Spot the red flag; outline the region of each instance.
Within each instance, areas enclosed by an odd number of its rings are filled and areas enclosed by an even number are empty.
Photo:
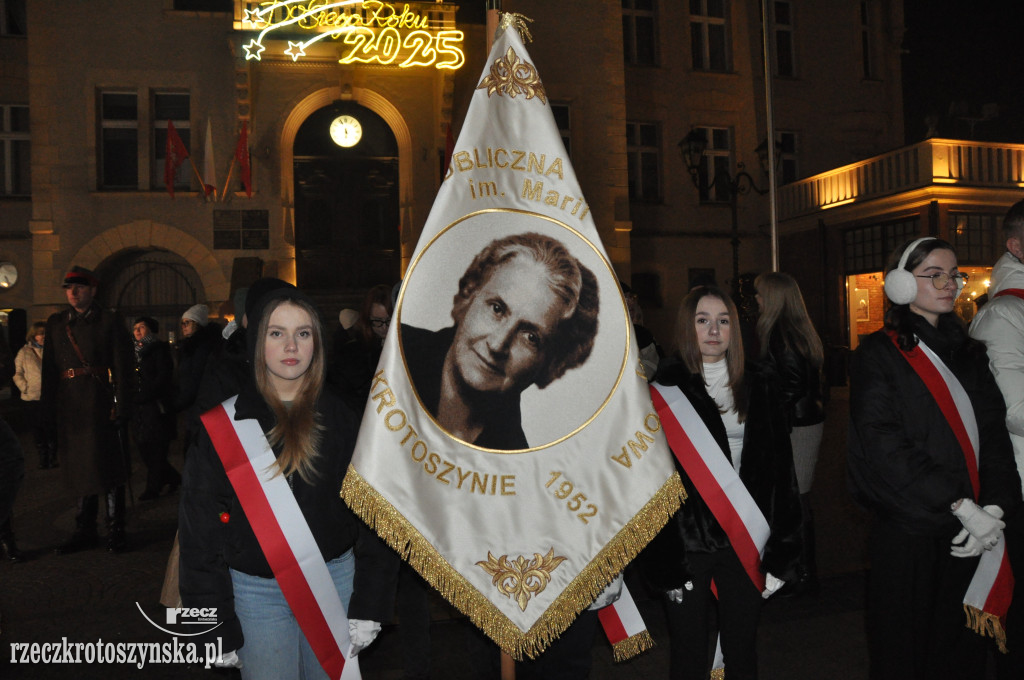
[[[174,190],[175,176],[176,172],[179,167],[189,155],[189,153],[175,129],[172,121],[168,121],[167,128],[167,136],[165,154],[165,172],[164,174],[165,184],[169,193],[172,198],[174,197]]]
[[[452,133],[451,124],[447,124],[445,147],[445,158],[442,170],[442,176],[445,172],[451,160],[454,150],[454,141]]]
[[[240,177],[246,192],[247,196],[251,198],[252,193],[251,186],[251,171],[247,138],[247,122],[243,120],[243,125],[235,151],[235,156],[240,168]]]

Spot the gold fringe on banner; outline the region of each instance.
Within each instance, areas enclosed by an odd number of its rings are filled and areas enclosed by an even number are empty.
[[[536,657],[571,624],[580,611],[588,607],[606,586],[653,538],[686,499],[686,493],[678,473],[674,473],[640,511],[600,552],[576,577],[529,630],[524,633],[440,555],[418,530],[350,465],[344,479],[341,496],[350,508],[360,517],[450,603],[464,614],[505,652],[517,660]]]
[[[724,680],[725,676],[725,668],[717,668],[712,670],[710,676],[710,680]]]
[[[615,662],[621,662],[629,659],[643,652],[651,649],[656,645],[648,630],[644,631],[619,642],[613,645],[613,657]]]
[[[994,638],[1001,653],[1008,654],[1006,643],[1006,633],[1001,620],[997,616],[964,603],[963,607],[967,618],[966,626],[981,635]]]

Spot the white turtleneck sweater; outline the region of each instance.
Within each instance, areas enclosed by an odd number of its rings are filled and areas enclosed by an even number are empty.
[[[732,392],[728,385],[727,361],[723,360],[713,363],[703,363],[703,370],[708,394],[718,405],[726,432],[733,466],[738,474],[740,469],[744,434],[744,425],[738,421],[738,414],[734,407]]]

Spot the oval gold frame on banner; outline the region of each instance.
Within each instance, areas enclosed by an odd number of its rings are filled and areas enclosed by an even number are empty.
[[[409,281],[423,257],[438,240],[452,229],[471,218],[490,213],[508,213],[536,218],[557,226],[572,234],[589,247],[615,285],[626,330],[624,351],[619,371],[610,391],[595,412],[569,433],[547,443],[524,449],[497,449],[482,447],[465,441],[453,435],[438,423],[436,419],[424,405],[410,375],[406,359],[401,330],[403,306],[407,288],[403,284],[396,306],[395,315],[398,321],[398,343],[405,375],[421,410],[447,437],[466,447],[490,453],[507,454],[521,454],[546,449],[568,440],[583,430],[600,415],[618,389],[627,368],[632,337],[632,327],[618,278],[608,261],[591,241],[574,228],[549,216],[525,210],[506,208],[490,208],[466,214],[439,231],[418,253],[407,269],[404,279]],[[495,234],[491,240],[499,238],[508,234]]]

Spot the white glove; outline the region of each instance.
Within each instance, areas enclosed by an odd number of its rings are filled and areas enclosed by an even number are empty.
[[[683,603],[684,591],[692,591],[694,587],[692,581],[686,581],[683,588],[672,589],[666,592],[666,597],[672,602],[679,604]]]
[[[235,668],[240,669],[244,666],[234,650],[223,654],[214,661],[214,666],[221,668]]]
[[[597,597],[594,602],[590,605],[589,610],[597,610],[603,608],[612,604],[619,599],[623,584],[623,577],[621,573],[613,579]]]
[[[762,598],[767,599],[770,597],[783,586],[785,582],[777,578],[770,573],[766,573],[766,585],[765,589],[762,593]]]
[[[995,546],[998,541],[1005,523],[1001,521],[1002,511],[998,506],[991,505],[980,509],[970,498],[964,498],[959,500],[957,506],[952,512],[961,522],[964,528],[981,543],[984,548],[988,550]],[[989,509],[996,513],[998,517],[990,514]]]
[[[981,542],[967,531],[967,529],[962,529],[953,540],[950,555],[962,558],[966,558],[979,556],[984,550]]]
[[[350,646],[346,657],[351,658],[357,655],[374,641],[381,629],[381,623],[367,620],[349,619]]]

